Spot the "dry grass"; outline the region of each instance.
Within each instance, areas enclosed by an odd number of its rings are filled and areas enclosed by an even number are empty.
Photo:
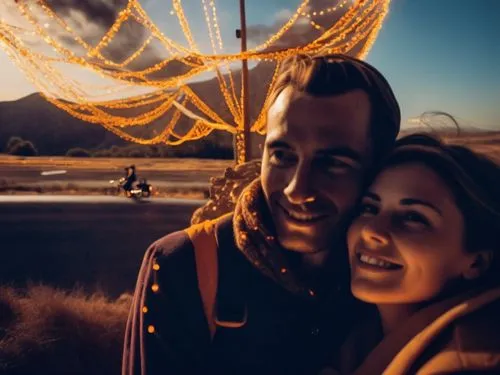
[[[43,286],[32,286],[23,292],[5,287],[0,287],[0,373],[16,375],[38,374],[65,375],[102,375],[119,374],[123,337],[131,296],[125,295],[115,301],[111,301],[101,294],[86,296],[82,292],[75,291],[70,293]]]
[[[192,170],[196,171],[203,170],[208,171],[212,170],[218,172],[226,168],[234,165],[234,161],[228,160],[194,159],[188,158],[105,158],[65,157],[23,157],[0,154],[0,166],[31,167],[35,167],[57,169],[76,169],[113,170],[123,170],[123,166],[134,164],[142,171],[178,171],[180,166],[182,170],[188,171]]]

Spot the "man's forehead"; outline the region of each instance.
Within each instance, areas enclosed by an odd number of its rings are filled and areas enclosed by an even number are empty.
[[[326,128],[312,129],[305,127],[290,127],[283,124],[276,124],[268,129],[266,137],[266,143],[277,141],[282,141],[293,147],[307,144],[312,147],[316,145],[316,148],[328,148],[342,146],[355,146],[363,141],[365,137],[362,134],[350,131],[348,128],[340,129],[337,128],[333,129]]]
[[[363,147],[368,135],[368,129],[370,121],[370,106],[368,98],[364,96],[364,92],[360,90],[330,97],[317,98],[306,93],[298,92],[292,88],[286,88],[278,97],[268,113],[267,142],[271,142],[275,140],[282,140],[301,145],[305,143],[310,143],[320,147],[328,147],[353,144],[356,148]]]
[[[369,96],[363,89],[354,89],[341,93],[324,96],[316,96],[296,89],[292,86],[288,86],[282,90],[270,107],[268,113],[268,117],[278,117],[291,111],[299,111],[303,108],[325,110],[323,109],[340,110],[356,110],[367,106],[371,107]]]

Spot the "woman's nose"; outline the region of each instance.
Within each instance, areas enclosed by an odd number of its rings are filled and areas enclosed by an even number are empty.
[[[382,247],[388,244],[390,240],[390,236],[388,231],[384,224],[383,219],[379,219],[377,220],[373,219],[368,223],[367,223],[362,227],[361,232],[361,236],[365,243],[370,246],[374,248]]]

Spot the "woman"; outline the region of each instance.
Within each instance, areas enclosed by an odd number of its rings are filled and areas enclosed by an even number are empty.
[[[491,161],[461,146],[446,145],[428,135],[412,135],[399,140],[395,151],[386,161],[362,199],[360,210],[348,232],[348,249],[351,272],[351,289],[355,297],[376,307],[376,311],[361,324],[344,345],[339,365],[341,374],[436,374],[481,371],[500,374],[500,286],[500,168]]]

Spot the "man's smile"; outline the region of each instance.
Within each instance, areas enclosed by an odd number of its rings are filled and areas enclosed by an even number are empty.
[[[283,205],[277,202],[278,207],[284,212],[286,217],[291,221],[300,225],[311,225],[323,220],[330,216],[326,214],[308,210],[304,211],[305,210],[296,210],[298,209],[287,208]]]

